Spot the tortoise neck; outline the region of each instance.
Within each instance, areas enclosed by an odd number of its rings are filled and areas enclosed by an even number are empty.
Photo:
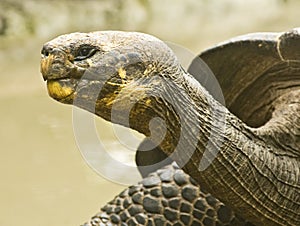
[[[279,147],[270,146],[256,133],[230,112],[222,105],[212,98],[202,86],[189,75],[179,69],[177,72],[167,76],[160,74],[152,76],[131,85],[121,91],[122,93],[120,100],[112,100],[114,107],[108,106],[103,107],[101,101],[96,109],[98,115],[112,122],[126,126],[145,134],[154,144],[158,144],[161,150],[175,160],[185,171],[210,192],[246,219],[257,225],[299,225],[300,217],[298,209],[300,201],[299,190],[299,159],[286,155],[279,154]]]
[[[267,146],[264,140],[257,136],[255,132],[227,110],[224,106],[213,99],[211,95],[188,74],[182,72],[181,76],[171,82],[167,79],[152,82],[157,85],[141,103],[137,104],[130,118],[132,128],[146,135],[159,146],[161,150],[170,156],[187,172],[210,192],[225,203],[229,205],[238,213],[255,224],[276,225],[297,225],[299,220],[299,214],[294,211],[299,199],[297,187],[299,175],[299,161],[287,155],[278,155],[275,147]],[[282,199],[285,203],[286,214],[281,213]],[[284,171],[286,164],[292,166],[292,172]],[[153,118],[163,118],[164,123],[158,120],[150,125]],[[278,190],[282,191],[279,196]]]
[[[213,108],[218,104],[197,81],[183,70],[181,69],[171,75],[159,75],[153,77],[144,84],[138,84],[139,88],[142,85],[144,90],[146,90],[145,94],[137,93],[139,101],[136,102],[135,106],[131,109],[131,113],[129,117],[130,127],[142,133],[151,139],[152,142],[160,146],[162,150],[170,155],[174,155],[175,160],[183,159],[184,163],[179,164],[183,166],[191,156],[198,145],[205,146],[209,139],[211,127],[214,119],[220,120],[221,117],[215,117]],[[186,157],[187,158],[183,158],[184,154],[179,151],[184,148]],[[221,107],[220,110],[222,111],[227,109]],[[152,84],[148,87],[148,84]]]

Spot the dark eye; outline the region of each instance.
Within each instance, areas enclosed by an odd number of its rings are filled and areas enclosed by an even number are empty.
[[[97,49],[95,47],[91,46],[83,46],[79,48],[75,56],[74,60],[78,61],[86,59],[92,56],[96,53]]]

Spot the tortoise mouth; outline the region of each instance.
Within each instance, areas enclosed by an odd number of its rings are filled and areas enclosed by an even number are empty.
[[[58,101],[63,103],[72,104],[76,90],[81,79],[85,72],[88,67],[87,65],[76,65],[66,57],[62,57],[50,54],[50,55],[46,57],[42,57],[40,65],[41,71],[43,78],[47,83],[47,87],[48,93],[52,98]]]
[[[78,79],[71,77],[70,71],[66,68],[64,63],[55,61],[43,60],[41,62],[41,70],[43,77],[44,80],[46,81],[48,93],[52,98],[60,102],[67,103],[71,103],[72,98],[73,100],[73,95],[76,89],[78,83]]]

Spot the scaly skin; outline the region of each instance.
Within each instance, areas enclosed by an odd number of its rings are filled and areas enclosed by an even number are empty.
[[[251,224],[235,216],[231,210],[210,194],[202,190],[197,183],[174,164],[165,167],[152,173],[138,184],[131,186],[113,199],[113,200],[101,208],[101,212],[97,213],[89,222],[82,226],[126,225],[170,225],[182,226],[191,225],[222,226],[228,225],[251,226]]]
[[[41,65],[42,73],[47,85],[50,96],[62,103],[73,104],[92,112],[105,119],[134,129],[144,134],[164,152],[169,155],[193,178],[206,190],[232,208],[235,212],[256,225],[300,225],[300,203],[299,116],[299,75],[284,76],[290,84],[283,87],[280,79],[271,82],[271,86],[279,87],[266,106],[271,107],[271,117],[267,117],[268,129],[263,127],[251,128],[215,100],[193,77],[183,70],[173,53],[163,42],[151,36],[139,33],[109,31],[90,33],[76,33],[58,37],[44,45]],[[272,42],[283,44],[274,46],[279,48],[277,52],[281,53],[279,60],[289,72],[294,70],[290,65],[299,66],[290,62],[299,60],[299,54],[294,54],[289,44],[298,42],[300,36],[298,30],[287,33],[279,33]],[[209,166],[203,171],[199,170],[200,161],[203,157],[205,162],[209,162],[217,149],[218,153]],[[166,127],[156,123],[154,133],[149,126],[152,118],[163,118]],[[281,74],[281,63],[273,64],[270,69],[267,61],[266,71],[273,68],[273,74]],[[233,86],[242,91],[251,86],[251,81],[247,84],[242,82]],[[290,138],[288,142],[278,140],[278,132],[285,136],[288,130]],[[280,101],[286,100],[285,95],[292,97],[292,102]],[[287,106],[286,111],[282,111],[282,106]],[[277,123],[284,118],[284,124]],[[166,135],[161,142],[162,134]],[[264,39],[260,45],[264,47]],[[290,146],[291,140],[296,142]],[[256,103],[251,107],[256,109]],[[292,117],[294,123],[289,123]]]

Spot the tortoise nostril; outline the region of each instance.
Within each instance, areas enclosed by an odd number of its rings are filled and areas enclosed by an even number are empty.
[[[41,51],[41,54],[46,57],[50,56],[49,55],[53,50],[53,48],[49,46],[45,45],[44,45]]]

